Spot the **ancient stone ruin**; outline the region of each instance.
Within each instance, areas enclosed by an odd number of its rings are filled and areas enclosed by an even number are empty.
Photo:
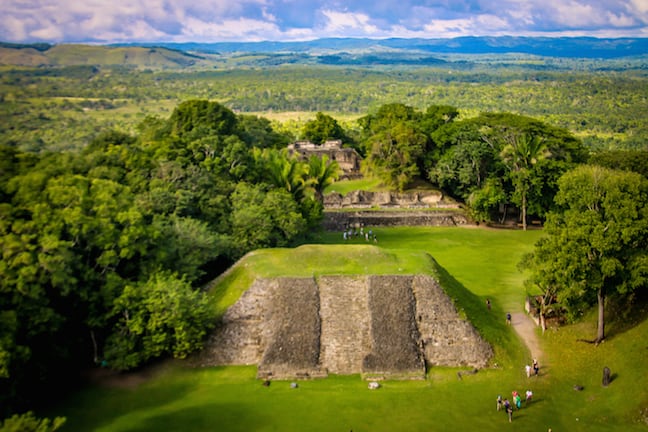
[[[492,349],[479,335],[470,323],[460,317],[454,305],[435,279],[426,275],[410,276],[322,276],[315,278],[292,278],[258,279],[226,313],[198,359],[200,365],[258,365],[258,377],[264,379],[285,379],[323,377],[329,374],[361,374],[366,379],[424,379],[428,365],[485,367],[492,354]]]
[[[341,171],[340,180],[361,178],[360,165],[361,157],[354,149],[343,147],[341,140],[329,140],[320,145],[315,144],[309,141],[298,141],[288,145],[288,151],[292,154],[299,154],[302,158],[306,159],[313,155],[320,157],[326,155],[330,161],[336,161]]]

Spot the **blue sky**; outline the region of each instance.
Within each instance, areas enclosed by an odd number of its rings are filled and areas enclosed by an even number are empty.
[[[3,0],[0,15],[0,41],[15,42],[156,42],[206,42],[271,40],[276,41],[308,40],[325,37],[367,37],[372,38],[405,37],[441,38],[463,36],[497,36],[501,35],[540,36],[648,37],[648,0],[360,0],[338,1],[308,0],[65,0]]]

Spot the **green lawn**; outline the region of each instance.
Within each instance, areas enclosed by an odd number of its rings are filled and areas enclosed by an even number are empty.
[[[297,389],[290,388],[289,382],[278,381],[265,388],[255,377],[255,368],[250,366],[192,369],[181,362],[169,363],[143,384],[128,388],[89,387],[60,404],[49,415],[64,415],[69,419],[64,430],[77,431],[304,431],[425,431],[468,430],[498,431],[508,429],[519,431],[573,431],[646,430],[648,424],[640,422],[640,409],[648,407],[645,371],[648,364],[648,323],[646,319],[610,325],[610,339],[597,347],[576,340],[593,337],[595,324],[589,316],[582,323],[547,332],[541,339],[545,355],[540,377],[527,379],[522,369],[528,360],[528,351],[504,321],[505,311],[522,311],[525,293],[521,287],[523,276],[515,269],[519,259],[541,235],[540,231],[516,231],[461,228],[378,228],[379,243],[368,245],[360,238],[345,242],[339,233],[324,233],[316,242],[329,245],[255,252],[213,288],[221,309],[232,303],[255,276],[292,275],[410,272],[421,270],[434,271],[429,255],[439,264],[437,271],[449,294],[495,348],[494,366],[458,380],[455,368],[431,368],[427,381],[386,381],[379,390],[369,390],[359,376],[333,376],[322,380],[300,381]],[[513,424],[509,424],[504,414],[495,410],[495,399],[498,394],[508,397],[513,389],[524,392],[528,387],[534,391],[535,401],[514,414]],[[609,366],[615,379],[607,389],[600,385],[603,366]],[[494,308],[488,313],[484,304],[488,296]],[[581,392],[573,391],[574,383],[585,387]]]

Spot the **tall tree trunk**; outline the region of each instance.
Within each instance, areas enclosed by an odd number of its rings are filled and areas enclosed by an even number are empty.
[[[522,191],[522,218],[523,230],[525,231],[527,230],[526,211],[526,191],[524,188]]]
[[[604,326],[605,328],[605,320],[604,316],[605,308],[605,287],[600,287],[597,292],[598,306],[598,323],[596,343],[602,342],[605,337]]]
[[[503,225],[506,220],[508,207],[506,203],[504,205],[504,209],[502,213],[502,216],[500,220],[501,225],[502,223]]]
[[[95,335],[93,330],[90,330],[90,334],[93,347],[93,359],[95,364],[97,364],[99,362],[98,353],[98,349],[96,340]]]

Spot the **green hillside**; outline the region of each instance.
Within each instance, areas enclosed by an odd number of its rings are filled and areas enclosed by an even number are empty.
[[[6,45],[0,47],[0,64],[23,66],[74,66],[79,65],[102,66],[123,66],[141,69],[179,69],[197,65],[204,61],[203,57],[198,56],[171,49],[158,47],[114,47],[76,44],[65,44],[55,45],[43,51],[30,46],[14,46]]]

